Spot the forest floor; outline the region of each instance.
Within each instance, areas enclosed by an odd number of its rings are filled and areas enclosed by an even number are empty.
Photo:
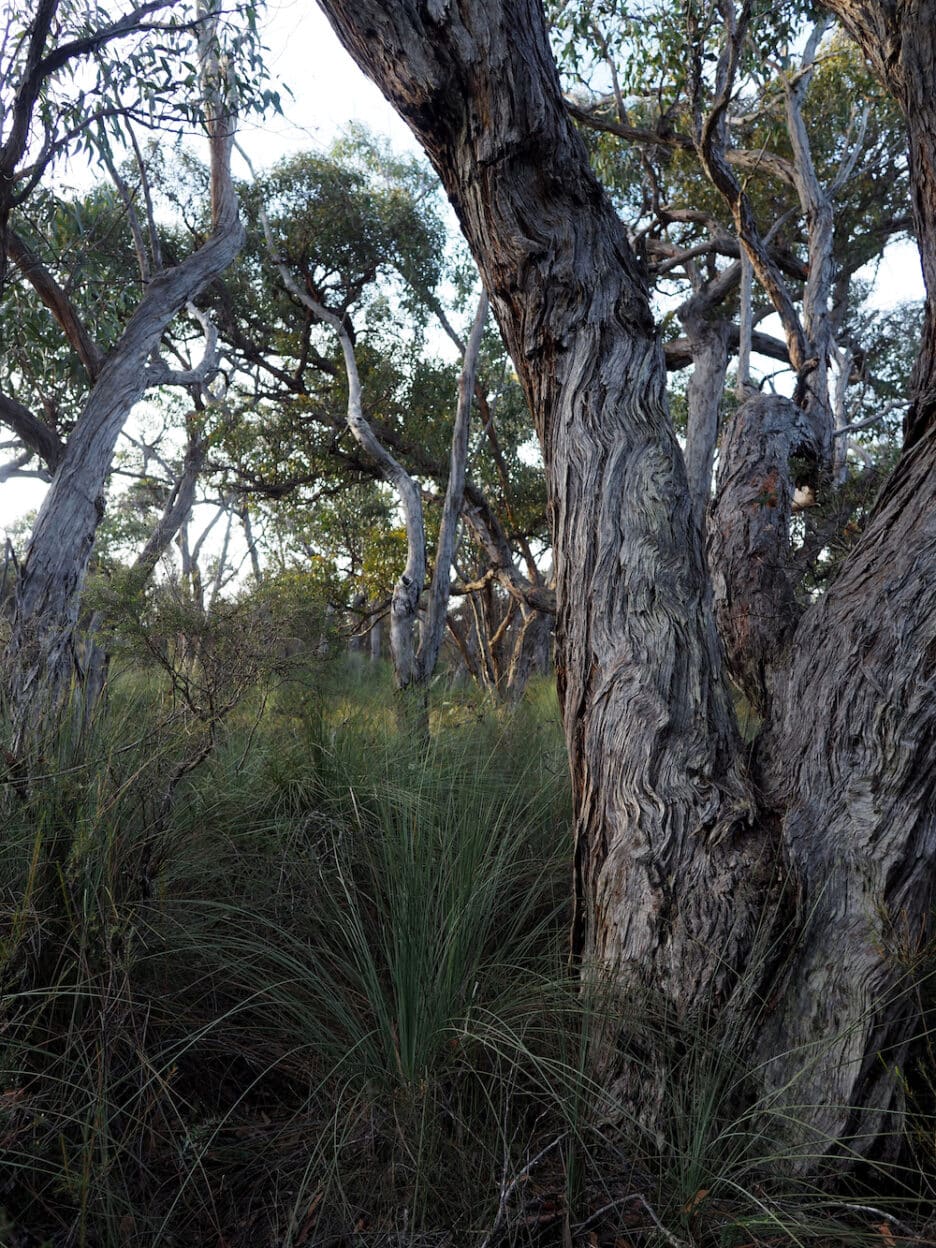
[[[680,1075],[654,1129],[604,1121],[585,1057],[589,1032],[606,1010],[627,1008],[599,990],[585,994],[569,967],[570,799],[563,741],[552,682],[534,682],[519,706],[507,707],[472,689],[433,689],[429,747],[400,732],[385,664],[334,662],[300,665],[215,719],[200,717],[152,673],[115,673],[106,713],[88,734],[50,749],[46,774],[24,795],[7,776],[0,855],[0,1242],[3,1248],[151,1246],[233,1248],[552,1245],[612,1248],[935,1243],[936,1128],[924,1109],[936,1064],[915,1074],[902,1161],[842,1180],[831,1157],[823,1179],[798,1177],[777,1144],[736,1107],[743,1079],[727,1046],[701,1031],[681,1038]]]

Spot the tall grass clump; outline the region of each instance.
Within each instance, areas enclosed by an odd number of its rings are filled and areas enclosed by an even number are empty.
[[[766,1094],[762,1070],[744,1066],[738,1054],[755,1051],[764,967],[780,965],[785,936],[765,927],[765,950],[734,1010],[701,1000],[677,1017],[653,992],[625,1001],[595,974],[584,989],[568,960],[571,812],[564,747],[552,684],[534,683],[521,705],[507,709],[469,691],[433,690],[429,743],[400,731],[388,672],[380,665],[299,665],[262,682],[209,726],[169,681],[129,668],[114,683],[108,713],[57,745],[28,790],[6,783],[0,849],[0,1243],[6,1248],[224,1245],[228,1248],[553,1245],[595,1248],[722,1248],[859,1243],[921,1240],[934,1149],[925,1070],[912,1142],[917,1152],[898,1165],[833,1179],[839,1159],[817,1146],[808,1168],[796,1146],[796,1087]],[[609,1096],[593,1084],[589,1040],[614,1034],[632,1078],[645,1074],[663,1089],[652,1123],[628,1115],[626,1088]]]
[[[0,1199],[10,1241],[83,1244],[311,1243],[354,1234],[369,1237],[474,1235],[496,1218],[503,1176],[520,1170],[536,1148],[567,1133],[568,1087],[577,1080],[575,994],[565,964],[570,823],[565,770],[556,720],[535,707],[435,706],[429,749],[394,732],[390,691],[318,673],[246,700],[218,730],[214,750],[179,780],[198,733],[154,682],[118,682],[108,715],[66,769],[52,767],[24,800],[8,794],[2,855],[4,1014],[0,1038],[0,1130],[5,1156]]]

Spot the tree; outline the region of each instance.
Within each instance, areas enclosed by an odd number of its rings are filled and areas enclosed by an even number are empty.
[[[709,504],[718,414],[730,352],[739,350],[739,395],[749,382],[747,363],[741,357],[755,323],[771,310],[781,319],[785,342],[756,334],[756,347],[794,367],[809,410],[820,462],[813,470],[812,491],[826,502],[846,480],[848,445],[846,391],[861,375],[852,364],[866,355],[849,308],[864,288],[854,274],[908,225],[906,163],[899,115],[841,32],[824,38],[830,19],[816,21],[800,55],[790,56],[794,13],[786,6],[759,13],[754,27],[733,19],[728,5],[690,12],[688,59],[684,15],[665,2],[631,16],[611,0],[606,5],[574,0],[561,8],[559,32],[572,32],[562,51],[568,71],[589,82],[589,62],[596,59],[615,87],[612,95],[574,94],[573,115],[590,129],[595,156],[644,251],[656,290],[672,299],[681,272],[690,294],[678,311],[693,367],[687,395],[686,462],[693,497],[702,513]],[[763,292],[745,321],[750,296],[740,297],[739,325],[732,324],[734,299],[746,262],[757,271]],[[684,367],[687,352],[667,343],[668,361]],[[739,254],[743,264],[716,268],[715,257]]]
[[[516,521],[524,483],[516,446],[528,435],[528,420],[516,420],[518,404],[490,397],[485,376],[477,376],[486,314],[484,299],[467,342],[455,330],[437,292],[444,271],[443,240],[432,176],[417,162],[395,158],[361,130],[354,130],[324,154],[302,154],[276,165],[244,192],[250,229],[243,261],[219,289],[217,315],[231,368],[243,376],[235,387],[246,407],[230,454],[246,488],[293,494],[289,521],[295,521],[299,486],[310,487],[313,496],[347,487],[358,472],[376,476],[392,488],[403,523],[401,532],[379,543],[384,556],[393,547],[396,569],[383,593],[389,601],[390,643],[397,687],[423,705],[444,633],[458,525],[464,509],[471,529],[495,554],[497,572],[519,596],[540,578],[527,542],[528,528]],[[429,319],[439,322],[463,359],[460,374],[425,356],[424,336]],[[468,415],[474,401],[481,417],[474,480],[465,481],[470,441]],[[427,478],[445,492],[430,512],[424,507]],[[524,579],[515,569],[511,538],[523,549],[529,572]],[[251,428],[259,436],[248,468],[243,457]],[[484,372],[505,362],[500,348]],[[284,453],[292,474],[274,467]],[[367,555],[349,561],[356,576]],[[438,534],[427,534],[438,510]],[[250,411],[262,395],[262,416]]]
[[[746,663],[769,690],[765,722],[753,751],[741,747],[713,615],[711,590],[680,453],[666,408],[663,354],[650,316],[645,278],[564,106],[539,0],[319,1],[341,40],[411,126],[438,172],[460,219],[533,412],[547,475],[557,582],[559,686],[575,799],[575,952],[587,967],[607,970],[624,991],[653,999],[675,1024],[692,1018],[694,1006],[751,1022],[747,1059],[778,1098],[795,1101],[802,1130],[862,1152],[882,1148],[903,1098],[902,1066],[917,1026],[893,951],[912,959],[929,936],[934,827],[931,779],[936,750],[936,705],[917,678],[934,653],[934,439],[919,435],[897,467],[864,534],[826,594],[805,610],[786,596],[783,577],[793,481],[780,453],[765,469],[759,497],[740,499],[735,529],[759,507],[777,515],[767,558],[751,551],[743,586],[751,614],[776,591],[788,609],[750,633]],[[651,1120],[668,1076],[666,1051],[649,1055],[654,1074],[627,1059],[634,1038],[608,1024],[593,1059],[613,1097]],[[912,159],[920,218],[935,211],[918,156]],[[781,413],[788,428],[803,424],[802,408]]]
[[[157,353],[165,330],[205,284],[228,266],[240,247],[242,232],[229,168],[234,134],[235,94],[232,62],[220,52],[218,10],[201,0],[183,22],[150,23],[143,19],[168,7],[162,0],[152,0],[113,23],[102,13],[43,0],[21,40],[13,40],[15,71],[10,127],[0,157],[4,189],[0,209],[0,241],[4,255],[12,257],[45,302],[85,367],[88,382],[83,406],[65,443],[21,402],[7,396],[0,407],[3,417],[29,448],[44,459],[54,478],[37,520],[17,582],[11,635],[6,652],[7,693],[13,725],[12,754],[21,764],[43,731],[54,724],[80,665],[73,644],[79,599],[96,530],[103,513],[103,492],[118,437],[132,406],[150,385],[203,383],[213,367],[213,334],[207,331],[205,359],[193,369],[172,370]],[[138,250],[145,289],[105,357],[64,291],[39,262],[25,251],[10,223],[14,206],[21,213],[29,192],[71,139],[88,134],[87,102],[82,91],[64,107],[56,97],[56,78],[118,37],[152,30],[194,37],[201,88],[199,106],[211,149],[211,230],[200,246],[174,266],[162,267],[155,249],[151,271],[142,245]],[[159,49],[150,52],[148,80],[136,54],[112,71],[102,63],[95,89],[103,98],[94,120],[127,116],[121,94],[128,73],[144,103],[160,100],[151,77],[161,78]],[[44,123],[46,137],[37,159],[27,165],[29,128],[36,120]],[[61,126],[70,109],[81,120],[71,129]],[[72,18],[83,28],[75,39],[68,38]]]
[[[908,448],[925,435],[936,418],[936,102],[933,98],[933,66],[936,55],[936,7],[930,2],[912,4],[904,0],[889,5],[876,0],[828,0],[828,5],[856,40],[886,89],[893,95],[904,117],[908,132],[913,215],[920,250],[926,294],[925,321],[921,347],[911,384],[911,404],[906,423],[906,444]]]

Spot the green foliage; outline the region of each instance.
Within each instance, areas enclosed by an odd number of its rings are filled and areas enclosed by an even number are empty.
[[[567,970],[569,793],[554,687],[542,682],[512,712],[439,690],[430,750],[398,736],[388,669],[336,664],[301,668],[232,709],[211,753],[179,779],[194,744],[162,681],[127,667],[118,672],[108,719],[97,724],[79,763],[49,773],[25,801],[9,793],[0,859],[2,1008],[0,1114],[5,1166],[0,1189],[0,1241],[171,1246],[210,1242],[297,1247],[358,1238],[373,1245],[496,1242],[527,1245],[531,1226],[581,1245],[622,1239],[643,1246],[879,1242],[869,1224],[913,1217],[915,1172],[895,1170],[839,1194],[799,1180],[787,1139],[791,1109],[750,1093],[756,1076],[737,1059],[758,1012],[712,1010],[704,1000],[679,1019],[654,999],[623,1001],[599,981],[584,988]],[[604,1098],[586,1074],[587,1041],[610,1027],[625,1038],[635,1067],[670,1072],[653,1130]],[[921,1111],[915,1146],[930,1148],[931,1128]],[[284,583],[269,604],[292,600]]]
[[[122,694],[79,771],[51,778],[26,806],[11,802],[0,863],[8,917],[4,925],[3,1130],[8,1172],[0,1199],[10,1226],[41,1236],[64,1226],[82,1243],[188,1244],[232,1231],[249,1203],[263,1242],[302,1244],[308,1209],[319,1206],[318,1231],[350,1229],[363,1210],[376,1232],[407,1216],[412,1229],[443,1224],[473,1226],[491,1214],[502,1166],[563,1119],[562,1088],[575,1081],[572,989],[562,973],[568,847],[566,782],[553,699],[549,722],[523,710],[503,724],[488,714],[442,719],[429,756],[394,736],[390,688],[294,684],[233,718],[217,750],[176,794],[169,817],[160,813],[184,743],[177,720],[161,711],[156,687],[134,679]]]
[[[37,121],[45,139],[40,161],[80,152],[95,161],[110,144],[123,147],[128,123],[165,133],[181,133],[202,125],[202,101],[195,49],[200,25],[194,3],[169,1],[143,15],[138,22],[117,25],[123,15],[101,0],[61,0],[56,8],[50,43],[43,51],[51,57],[70,45],[75,51],[48,77],[37,104]],[[271,86],[264,65],[257,24],[257,4],[241,3],[228,10],[218,5],[218,32],[222,53],[235,77],[239,111],[247,114],[280,111],[280,93]],[[2,48],[0,115],[10,116],[15,93],[25,73],[29,41],[27,36],[36,12],[31,0],[14,0],[5,7],[5,33]]]

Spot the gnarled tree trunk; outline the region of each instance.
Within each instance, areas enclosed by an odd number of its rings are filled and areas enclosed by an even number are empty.
[[[728,991],[749,946],[759,900],[755,864],[758,854],[730,699],[721,663],[698,528],[691,512],[684,465],[666,409],[664,361],[649,311],[646,285],[614,210],[590,170],[583,144],[567,118],[539,4],[533,0],[467,0],[458,4],[324,0],[323,7],[346,46],[402,113],[425,146],[455,206],[527,395],[542,446],[550,498],[556,578],[559,686],[576,800],[576,950],[585,960],[610,967],[621,981],[663,991],[678,1012],[710,990]]]
[[[576,952],[587,966],[602,966],[626,991],[654,993],[674,1021],[744,998],[759,933],[772,930],[774,869],[793,870],[803,908],[787,949],[790,978],[764,997],[772,1048],[737,1054],[753,1063],[768,1058],[766,1083],[796,1098],[803,1127],[871,1151],[891,1127],[887,1112],[899,1103],[901,1078],[893,1069],[913,1034],[912,1012],[891,993],[897,974],[876,924],[925,934],[936,844],[932,789],[934,624],[932,436],[908,457],[828,597],[796,620],[792,607],[781,628],[736,629],[728,638],[734,671],[753,674],[769,724],[757,755],[765,801],[756,809],[746,778],[713,615],[711,591],[682,461],[666,409],[664,367],[640,270],[567,118],[538,0],[318,0],[345,45],[411,125],[438,171],[462,223],[529,401],[543,450],[554,542],[559,686],[575,799]],[[751,411],[719,496],[721,601],[756,606],[781,575],[788,544],[789,454],[817,431],[793,429],[787,409]],[[659,1069],[635,1071],[608,1027],[595,1060],[608,1088],[646,1119],[653,1113],[668,1078],[663,1055],[649,1055]],[[753,543],[766,557],[749,570],[737,544]],[[796,367],[806,369],[801,331],[790,321]],[[757,481],[753,447],[759,440],[769,481]],[[781,510],[776,525],[756,513],[775,497]]]

